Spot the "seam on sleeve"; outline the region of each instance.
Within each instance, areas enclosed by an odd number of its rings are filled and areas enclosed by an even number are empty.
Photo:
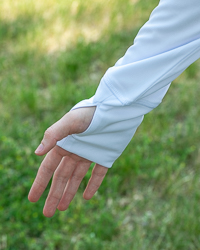
[[[199,46],[193,50],[181,60],[172,67],[166,72],[157,79],[144,91],[138,96],[137,97],[135,100],[131,101],[125,101],[127,100],[122,101],[124,98],[121,94],[115,87],[113,83],[113,79],[112,81],[111,78],[108,74],[105,74],[104,78],[108,79],[107,80],[107,81],[104,79],[106,85],[117,99],[120,101],[123,106],[128,105],[129,105],[137,100],[148,91],[158,82],[168,74],[175,68],[181,64],[181,63],[187,59],[188,59],[193,56],[193,55],[199,51],[200,51],[200,47]],[[180,72],[180,75],[185,69],[185,68],[182,70],[177,72],[177,73]],[[200,40],[200,39],[198,39],[196,40]],[[197,57],[196,61],[198,59]],[[168,84],[167,82],[166,86]],[[164,53],[160,54],[161,55]],[[182,47],[181,45],[180,47]],[[123,66],[125,66],[124,64]],[[164,87],[163,85],[162,87]]]
[[[125,105],[123,101],[121,101],[119,97],[120,95],[121,94],[117,91],[116,87],[114,92],[113,90],[110,86],[109,82],[111,82],[110,77],[109,79],[108,75],[105,74],[103,78],[103,80],[106,86],[112,93],[115,97],[122,105],[123,107]],[[108,82],[107,84],[106,78],[108,78]]]
[[[161,102],[154,103],[144,100],[139,100],[134,103],[150,108],[153,109],[157,107],[160,103]]]
[[[191,52],[191,53],[186,56],[180,61],[172,67],[165,73],[152,83],[151,86],[150,86],[142,93],[136,98],[136,100],[142,96],[140,95],[144,95],[148,90],[154,86],[156,82],[158,82],[163,78],[170,72],[184,61],[189,58],[198,51],[200,51],[200,48],[197,48],[192,51]],[[181,74],[182,71],[177,71]],[[184,67],[183,72],[185,69]],[[169,82],[165,85],[166,86]]]

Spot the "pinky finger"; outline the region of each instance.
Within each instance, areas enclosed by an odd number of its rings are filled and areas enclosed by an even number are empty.
[[[91,177],[85,190],[83,196],[83,198],[87,200],[91,199],[99,188],[108,170],[109,169],[98,164],[96,164],[93,169]]]

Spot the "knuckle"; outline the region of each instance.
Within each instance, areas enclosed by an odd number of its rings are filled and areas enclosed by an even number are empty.
[[[36,179],[35,178],[35,182],[37,186],[44,190],[46,187],[46,185],[39,179],[40,180]]]
[[[100,178],[104,178],[105,176],[105,174],[100,172],[95,172],[94,170],[93,175]]]
[[[82,180],[83,176],[81,175],[74,175],[73,174],[72,179],[78,182],[80,182]]]
[[[59,173],[55,172],[54,175],[54,177],[53,177],[56,182],[64,184],[65,183],[66,183],[69,176],[69,174],[68,173],[63,175],[61,174],[63,173]]]
[[[50,168],[45,164],[43,164],[41,170],[44,176],[45,175],[51,176],[53,174],[54,170]]]
[[[99,188],[101,184],[102,183],[92,183],[91,188],[94,190],[100,189]]]
[[[44,136],[47,137],[53,137],[54,136],[54,132],[52,126],[50,127],[45,131]]]
[[[61,198],[59,194],[54,193],[52,194],[51,195],[51,199],[53,199],[57,201],[61,199],[59,198]]]
[[[66,193],[67,198],[68,196],[69,202],[69,204],[75,195],[76,193],[76,191],[72,191],[68,190]]]

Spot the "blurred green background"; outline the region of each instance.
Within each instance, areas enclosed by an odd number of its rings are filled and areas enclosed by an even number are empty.
[[[48,189],[37,203],[30,203],[27,198],[28,193],[42,159],[34,155],[34,151],[41,139],[46,128],[55,122],[80,100],[91,97],[95,92],[99,82],[105,71],[117,61],[131,44],[139,29],[147,20],[154,7],[158,4],[159,0],[86,0],[64,1],[48,0],[44,1],[36,0],[0,0],[0,7],[0,249],[21,250],[59,249],[90,250],[96,249],[157,250],[187,250],[200,249],[200,171],[199,167],[200,161],[200,100],[199,96],[200,86],[200,61],[196,62],[174,81],[162,104],[145,117],[144,121],[126,150],[109,171],[97,194],[89,201],[84,201],[82,194],[90,175],[91,169],[83,181],[77,195],[66,212],[57,212],[53,218],[44,218],[42,211]]]

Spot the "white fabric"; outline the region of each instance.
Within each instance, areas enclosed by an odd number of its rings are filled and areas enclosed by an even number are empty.
[[[172,81],[183,72],[186,68],[200,57],[200,0],[161,0],[159,4],[152,13],[149,20],[141,29],[135,39],[133,44],[119,61],[105,73],[95,94],[91,99],[80,102],[73,109],[90,106],[96,106],[96,110],[92,121],[88,129],[83,133],[69,136],[58,142],[57,145],[73,153],[109,168],[120,155],[128,144],[143,119],[144,115],[160,104]]]

